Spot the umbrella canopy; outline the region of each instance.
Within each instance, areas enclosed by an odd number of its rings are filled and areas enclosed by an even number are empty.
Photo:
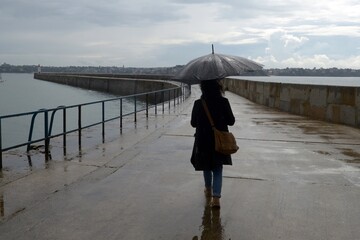
[[[229,55],[217,54],[213,53],[194,59],[184,66],[184,68],[177,73],[174,79],[183,82],[190,84],[197,84],[201,81],[206,80],[222,79],[228,76],[232,76],[239,75],[245,72],[249,71],[260,70],[262,69],[262,65],[251,60],[245,58]]]

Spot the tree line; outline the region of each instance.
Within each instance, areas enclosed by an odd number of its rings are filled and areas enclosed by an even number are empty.
[[[150,68],[106,66],[68,66],[64,67],[48,66],[43,66],[35,65],[14,65],[3,63],[0,67],[0,73],[32,73],[40,71],[45,72],[54,72],[77,73],[116,74],[140,74],[175,75],[184,65],[178,65],[171,67],[158,67]],[[349,77],[360,77],[360,69],[336,68],[286,68],[282,69],[276,68],[271,68],[258,71],[245,73],[242,75],[259,75],[264,76],[268,75],[283,76],[326,76]]]

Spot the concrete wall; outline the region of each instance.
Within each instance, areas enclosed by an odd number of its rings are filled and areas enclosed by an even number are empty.
[[[254,81],[233,79],[229,78],[224,81],[225,86],[228,90],[257,103],[295,114],[307,116],[315,119],[344,124],[360,128],[360,87],[346,87],[336,86],[314,85],[287,84],[281,83],[260,82]]]
[[[122,96],[155,91],[160,90],[178,87],[175,83],[167,81],[161,80],[155,80],[153,76],[141,75],[144,79],[137,79],[134,77],[139,77],[141,76],[115,75],[110,76],[106,75],[90,75],[55,73],[35,73],[34,76],[35,79],[43,80],[57,83],[69,85],[82,88],[110,93]],[[165,101],[169,99],[169,94],[156,94],[156,102],[160,102]],[[151,102],[155,102],[155,94],[148,95]],[[170,95],[170,99],[173,99],[175,93],[171,92]],[[148,80],[144,78],[148,76]]]

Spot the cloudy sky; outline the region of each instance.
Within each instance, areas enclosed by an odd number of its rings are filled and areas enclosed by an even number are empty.
[[[136,67],[164,67],[185,64],[193,58],[211,53],[211,44],[215,44],[215,52],[246,57],[261,63],[267,68],[301,67],[310,68],[331,67],[360,69],[360,0],[225,0],[221,1],[203,0],[52,0],[0,0],[0,65],[4,62],[15,65],[32,64],[40,64],[46,66],[115,66]]]

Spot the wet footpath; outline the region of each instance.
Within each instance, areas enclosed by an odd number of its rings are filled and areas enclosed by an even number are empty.
[[[9,173],[0,181],[0,205],[1,211],[0,240],[22,239],[85,239],[115,239],[197,239],[214,240],[222,239],[243,240],[302,239],[351,240],[360,239],[360,129],[318,121],[285,113],[253,103],[229,92],[225,93],[232,106],[237,122],[230,129],[236,137],[240,149],[233,157],[233,166],[225,166],[220,210],[211,209],[204,194],[202,173],[194,171],[189,161],[192,149],[194,129],[189,124],[193,101],[200,96],[199,88],[195,85],[191,97],[167,114],[151,115],[148,121],[140,117],[136,128],[128,131],[115,140],[107,142],[65,161],[54,154],[46,168],[35,170],[16,178]]]

